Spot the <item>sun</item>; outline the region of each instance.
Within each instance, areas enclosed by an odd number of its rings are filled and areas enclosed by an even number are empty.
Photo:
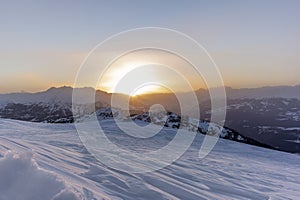
[[[153,85],[149,84],[150,85],[145,85],[140,87],[129,94],[130,96],[134,97],[146,94],[157,93],[162,93],[167,91],[162,87],[157,85]]]
[[[162,75],[164,76],[161,68],[153,64],[143,65],[139,63],[128,63],[125,65],[119,66],[108,71],[106,75],[103,79],[101,84],[102,88],[110,93],[121,93],[126,94],[131,96],[135,96],[150,93],[160,93],[164,91],[162,85],[165,85]]]
[[[144,50],[142,51],[138,51],[127,54],[119,58],[108,66],[99,79],[97,86],[98,89],[111,93],[121,93],[132,96],[136,96],[151,93],[155,93],[187,91],[193,90],[203,84],[199,79],[199,75],[189,63],[173,54],[158,50],[157,51],[151,50]]]

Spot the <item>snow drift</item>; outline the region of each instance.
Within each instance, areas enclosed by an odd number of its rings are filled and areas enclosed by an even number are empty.
[[[75,193],[68,188],[63,181],[53,173],[40,169],[33,158],[32,159],[32,154],[28,153],[21,155],[8,151],[0,161],[0,173],[1,177],[0,182],[0,200],[31,200],[35,199],[52,200],[74,200],[78,199]]]

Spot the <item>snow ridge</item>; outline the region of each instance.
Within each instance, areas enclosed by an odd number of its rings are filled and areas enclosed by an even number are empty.
[[[63,180],[59,178],[56,174],[39,168],[35,161],[32,157],[32,154],[28,153],[20,155],[9,151],[0,160],[0,172],[1,176],[0,183],[0,200],[30,200],[34,199],[53,200],[79,200],[79,198],[74,190],[68,187]]]
[[[204,120],[200,120],[192,118],[188,116],[181,116],[175,113],[171,112],[147,112],[131,116],[131,117],[124,115],[124,111],[120,109],[110,108],[103,108],[105,109],[100,109],[96,111],[97,118],[101,121],[109,119],[121,120],[126,121],[130,119],[134,121],[142,121],[148,123],[152,123],[161,126],[168,127],[174,129],[182,129],[206,135],[207,134],[212,135],[216,135],[220,133],[219,137],[221,138],[230,140],[238,142],[245,143],[257,146],[269,148],[274,149],[267,145],[261,143],[245,136],[233,130],[226,127],[223,127],[215,123]]]

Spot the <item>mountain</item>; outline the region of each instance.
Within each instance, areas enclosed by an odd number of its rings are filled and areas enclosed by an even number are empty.
[[[65,86],[58,88],[53,87],[47,90],[42,92],[32,93],[26,93],[24,92],[20,93],[0,94],[0,108],[10,103],[34,104],[35,103],[72,103],[72,96],[73,88]],[[293,98],[300,99],[300,85],[294,86],[281,86],[265,87],[257,88],[235,89],[226,86],[226,93],[228,99],[241,99],[245,98],[252,99],[275,98]],[[153,101],[165,103],[164,102],[170,103],[177,97],[173,94],[164,93],[158,94],[148,94],[140,96],[133,98],[136,104],[147,105],[154,105]],[[79,93],[82,98],[95,94],[96,102],[100,101],[110,105],[111,95],[113,95],[100,90],[96,90],[92,88],[76,88],[77,93]],[[209,99],[209,95],[208,90],[200,89],[195,92],[200,102],[205,101]],[[114,94],[123,98],[129,98],[127,95],[119,94]],[[180,95],[185,96],[186,93],[177,93]],[[214,88],[211,90],[216,90],[219,88]]]
[[[227,107],[225,126],[243,134],[244,135],[260,142],[281,150],[291,152],[300,152],[300,145],[299,141],[300,137],[300,99],[274,98],[265,98],[263,99],[234,99],[228,100]],[[207,102],[206,107],[204,102],[202,105],[202,115],[203,119],[209,119],[210,115],[209,102]]]
[[[74,89],[72,87],[68,87],[64,86],[64,87],[57,88],[53,87],[47,90],[42,92],[32,93],[18,93],[4,94],[0,94],[0,106],[3,106],[8,104],[9,103],[36,104],[37,103],[54,103],[71,104],[72,102],[72,94]],[[96,93],[96,97],[100,99],[104,102],[106,102],[108,98],[109,94],[106,93],[102,91],[96,91],[92,88],[75,88],[76,91],[84,100],[86,96],[94,95],[92,94]],[[90,102],[85,102],[88,103],[92,103]]]
[[[82,109],[93,110],[96,106],[96,110],[105,107],[109,107],[112,95],[102,91],[91,88],[78,88],[74,89],[71,87],[63,87],[57,88],[53,87],[46,91],[35,93],[20,93],[4,94],[0,94],[0,117],[5,118],[37,122],[62,123],[73,123],[72,98],[73,90],[76,90],[76,93],[80,99],[83,105],[76,105]],[[119,100],[119,105],[125,104],[127,96],[122,94],[115,94]],[[92,97],[95,96],[96,105],[91,99],[87,97]]]
[[[225,127],[248,138],[270,147],[289,152],[300,152],[300,100],[299,96],[300,92],[300,85],[295,86],[289,86],[267,87],[247,89],[238,89],[226,88],[227,94],[227,105],[226,109],[227,113]],[[63,87],[59,88],[51,88],[47,91],[35,93],[26,93],[0,94],[0,117],[5,118],[22,120],[36,122],[63,123],[72,123],[74,119],[72,111],[72,92],[75,90],[84,104],[79,105],[75,105],[76,111],[76,115],[86,114],[88,115],[97,110],[104,108],[110,108],[112,95],[108,93],[98,90],[96,91],[92,88],[80,88]],[[151,94],[132,97],[122,94],[114,94],[117,100],[116,108],[128,109],[126,106],[128,101],[130,102],[129,111],[129,115],[141,114],[147,111],[154,104],[161,104],[169,112],[180,114],[180,108],[178,100],[174,94]],[[189,102],[190,100],[185,97],[188,93],[178,93],[184,99],[184,103],[190,111],[188,116],[193,117],[198,115],[195,111],[195,106],[199,106],[201,120],[209,121],[211,112],[209,94],[207,90],[202,89],[195,92],[200,102]],[[95,95],[95,104],[86,98]]]
[[[41,102],[39,103],[28,103],[24,104],[20,103],[9,103],[5,106],[2,108],[0,108],[0,117],[4,118],[20,120],[35,122],[61,123],[71,123],[74,121],[70,103],[51,103]]]
[[[292,99],[296,99],[300,100],[300,84],[293,86],[274,86],[255,88],[248,88],[234,89],[230,87],[225,87],[226,95],[227,100],[240,99],[262,99],[277,98]],[[150,106],[158,103],[163,105],[167,110],[179,113],[180,109],[179,103],[177,97],[173,94],[147,94],[136,98],[135,100],[142,103],[145,107],[149,108]],[[203,89],[199,89],[194,92],[198,99],[198,102],[195,102],[190,99],[184,98],[190,95],[189,92],[183,92],[175,94],[180,98],[184,100],[184,104],[189,105],[191,109],[191,115],[195,115],[193,112],[195,106],[198,106],[202,104],[206,104],[210,99],[210,95],[208,90]],[[221,88],[212,88],[211,90],[216,93]]]
[[[259,99],[266,98],[293,98],[300,99],[300,83],[299,85],[291,86],[272,86],[256,88],[249,88],[235,89],[228,87],[226,88],[226,92],[229,99],[251,98]]]

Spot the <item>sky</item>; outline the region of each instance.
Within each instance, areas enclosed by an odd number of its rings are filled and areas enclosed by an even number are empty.
[[[73,85],[78,70],[81,64],[90,51],[98,44],[113,35],[125,30],[143,27],[162,27],[176,30],[189,35],[206,48],[218,66],[226,86],[237,88],[254,87],[278,85],[295,85],[300,83],[299,77],[300,71],[300,21],[300,1],[295,0],[237,1],[202,1],[198,0],[192,1],[161,0],[143,1],[134,0],[80,1],[63,0],[59,1],[6,1],[2,0],[0,6],[0,93],[18,92],[22,91],[33,92],[44,90],[53,86]],[[168,74],[163,72],[156,72],[157,79]],[[111,77],[110,82],[118,81],[120,77],[107,75]],[[114,89],[106,87],[107,92]],[[200,83],[197,87],[203,87]]]

